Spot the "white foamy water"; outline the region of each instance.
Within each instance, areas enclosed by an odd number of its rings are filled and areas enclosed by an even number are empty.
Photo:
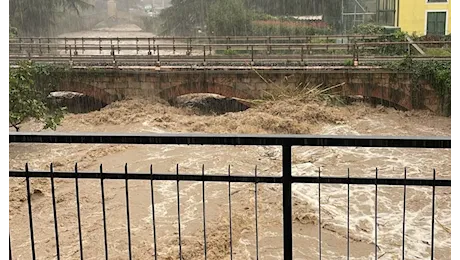
[[[103,163],[105,172],[123,172],[126,162],[130,172],[148,172],[151,163],[155,172],[174,174],[178,163],[180,174],[200,174],[204,163],[206,174],[228,174],[228,164],[233,175],[253,175],[256,164],[260,175],[281,176],[281,148],[271,147],[194,146],[19,145],[10,145],[10,168],[18,168],[28,161],[33,169],[42,169],[52,160],[59,169],[72,170],[74,162],[79,162],[81,171],[99,171],[99,165]],[[316,147],[293,147],[293,175],[317,176],[320,167],[322,176],[346,176],[348,168],[352,177],[375,177],[376,167],[380,177],[402,178],[406,167],[409,178],[432,178],[432,170],[436,169],[438,178],[450,178],[450,150],[430,149],[391,149]],[[347,120],[344,124],[325,125],[314,134],[337,135],[409,135],[413,136],[450,135],[450,120],[443,118],[370,110],[368,114]],[[293,234],[295,259],[318,259],[318,184],[293,184]],[[322,252],[323,259],[345,259],[347,228],[347,186],[323,184],[321,188]],[[350,215],[351,259],[374,259],[375,186],[351,185],[350,190]],[[431,238],[431,188],[407,187],[406,222],[406,259],[429,259]],[[280,185],[260,184],[258,188],[259,251],[261,259],[282,259],[282,190]],[[402,187],[383,187],[378,188],[378,242],[380,259],[401,259],[403,191]],[[208,259],[229,259],[228,183],[206,183],[206,220]],[[154,186],[158,259],[177,259],[178,246],[177,207],[177,182],[155,181]],[[232,222],[234,259],[255,259],[254,184],[232,184]],[[129,195],[133,252],[134,259],[151,259],[153,252],[152,209],[149,181],[129,181]],[[183,253],[187,259],[203,259],[202,183],[180,182],[180,210]],[[125,118],[115,113],[95,120],[96,124],[83,125],[73,117],[74,122],[65,122],[59,131],[122,132],[156,132],[191,131],[185,116],[168,118],[167,124],[159,125],[153,119],[162,113],[155,111],[134,122],[124,122]],[[85,259],[104,259],[100,182],[96,180],[80,180],[80,193]],[[126,212],[124,180],[105,182],[105,191],[110,259],[127,258]],[[61,257],[67,259],[79,259],[79,253],[74,181],[56,180]],[[32,182],[32,190],[39,190],[33,196],[33,206],[37,259],[48,259],[55,256],[53,217],[48,180],[37,179]],[[30,240],[29,233],[24,180],[10,180],[10,226],[14,259],[30,259]],[[436,195],[435,252],[436,259],[450,259],[451,242],[449,230],[451,225],[450,188],[437,188]],[[67,36],[88,36],[122,37],[120,32],[91,31]],[[124,31],[125,36],[141,37],[144,33]],[[206,121],[209,117],[195,119]]]

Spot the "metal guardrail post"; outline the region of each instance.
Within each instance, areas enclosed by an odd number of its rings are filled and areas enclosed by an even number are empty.
[[[175,38],[174,37],[172,38],[173,44],[173,54],[175,54]]]
[[[77,43],[75,38],[74,41],[74,55],[77,56],[78,54],[77,47]]]
[[[117,68],[117,62],[115,56],[115,49],[114,45],[111,45],[111,52],[113,59],[113,64],[114,68]]]
[[[254,45],[251,45],[251,61],[253,64],[254,60]]]
[[[64,43],[65,49],[65,53],[67,53],[67,39],[68,38],[64,37]]]
[[[103,53],[102,52],[101,39],[99,36],[99,54]]]
[[[157,63],[159,66],[160,62],[160,48],[158,44],[157,46]]]
[[[292,149],[291,145],[282,145],[282,183],[283,209],[283,241],[284,259],[292,259],[292,253],[293,249],[292,244],[292,196],[291,192],[292,184],[292,169],[291,165],[292,159]]]
[[[48,53],[50,53],[50,38],[47,38],[48,42],[47,49],[48,49]]]
[[[84,44],[84,37],[81,38],[82,42],[82,54],[84,54],[84,49],[85,51]]]
[[[39,50],[39,54],[41,55],[42,54],[41,43],[41,38],[38,39],[38,44],[39,48],[38,46]]]
[[[69,58],[70,56],[69,63],[72,68],[73,63],[72,56],[72,47],[73,46],[69,45]]]
[[[120,41],[118,37],[117,38],[117,43],[118,53],[119,55],[121,50],[120,47]]]
[[[207,46],[203,45],[203,60],[205,64],[206,62],[206,47]]]
[[[148,38],[148,55],[152,55],[150,42],[150,38]]]
[[[303,58],[304,54],[304,48],[305,47],[301,46],[301,62],[305,61],[304,60],[304,56]]]

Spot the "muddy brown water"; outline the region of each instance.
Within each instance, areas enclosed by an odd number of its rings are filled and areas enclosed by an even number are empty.
[[[180,172],[199,174],[204,163],[206,174],[226,174],[229,164],[233,175],[253,175],[256,164],[260,175],[281,175],[281,150],[275,147],[84,145],[10,144],[10,168],[23,168],[24,162],[29,162],[31,169],[46,169],[51,161],[57,170],[72,170],[74,162],[79,162],[79,171],[97,171],[101,163],[105,172],[123,172],[125,162],[130,172],[148,172],[151,163],[155,172],[174,173],[178,163]],[[294,147],[293,152],[293,174],[316,176],[320,166],[323,176],[345,176],[349,167],[351,176],[374,177],[377,166],[381,177],[402,177],[405,166],[409,177],[431,178],[433,167],[437,170],[438,178],[450,178],[450,150],[418,149],[397,149]],[[280,109],[271,104],[273,111],[263,108],[217,116],[192,115],[189,111],[162,104],[150,104],[146,101],[122,101],[91,113],[67,116],[57,131],[84,132],[193,132],[227,132],[236,121],[252,120],[257,116],[267,117]],[[375,108],[361,104],[345,107],[324,107],[322,112],[327,118],[306,120],[288,126],[292,129],[311,129],[306,133],[320,134],[450,136],[450,118],[439,117],[422,112],[401,112],[387,108]],[[318,185],[294,184],[293,189],[293,238],[295,259],[316,259],[318,254]],[[346,235],[347,190],[345,185],[325,185],[321,185],[322,253],[324,259],[343,259],[346,254]],[[373,186],[352,186],[350,190],[350,247],[352,259],[368,259],[374,256],[374,198],[375,190]],[[261,259],[282,259],[282,195],[280,185],[260,184],[258,188],[259,253]],[[429,259],[431,238],[431,188],[407,188],[406,237],[406,254],[408,258]],[[233,259],[255,259],[254,184],[231,184]],[[399,187],[379,187],[378,192],[378,242],[380,259],[399,259],[401,254],[402,212],[403,189]],[[206,222],[208,259],[229,259],[228,184],[208,183],[206,187]],[[159,181],[154,183],[158,259],[178,259],[177,204],[176,182]],[[202,183],[180,182],[180,197],[182,248],[184,259],[203,259]],[[149,181],[129,181],[129,198],[133,257],[137,259],[151,258],[153,254],[152,213]],[[79,180],[84,254],[86,259],[100,259],[104,257],[101,196],[99,180]],[[125,191],[124,181],[106,181],[105,186],[109,259],[124,259],[128,257]],[[50,185],[49,180],[33,179],[32,184],[32,198],[36,249],[38,259],[48,259],[56,256]],[[61,256],[65,259],[78,259],[79,253],[74,181],[57,179],[56,184],[57,207]],[[30,247],[25,180],[10,178],[10,226],[14,259],[30,259]],[[450,259],[450,188],[438,188],[436,199],[435,253],[437,259]],[[236,128],[236,132],[266,132],[283,133],[286,129],[272,126],[278,119],[282,123],[297,115],[277,115],[268,125],[253,129],[243,122],[245,128]],[[22,131],[33,131],[41,128],[37,123],[27,123]],[[332,111],[337,122],[330,124],[328,116]]]
[[[194,114],[188,110],[142,100],[116,102],[101,110],[85,114],[67,115],[57,131],[72,132],[141,132],[269,133],[348,135],[433,136],[450,136],[451,126],[450,118],[436,116],[423,111],[405,112],[359,104],[342,107],[332,107],[322,103],[275,102],[259,108],[216,116]],[[148,172],[151,163],[155,172],[175,173],[177,163],[180,172],[199,174],[204,163],[206,174],[227,174],[229,164],[234,175],[253,175],[256,164],[260,175],[281,176],[281,149],[273,147],[90,145],[10,144],[10,169],[22,169],[27,161],[32,170],[46,169],[52,161],[57,171],[72,171],[76,161],[79,165],[79,171],[98,171],[101,163],[105,172],[123,172],[126,162],[130,172]],[[437,178],[451,178],[450,149],[396,149],[312,147],[293,147],[293,175],[317,176],[319,166],[323,176],[346,176],[348,167],[352,177],[375,177],[375,167],[379,169],[379,177],[402,177],[406,166],[408,177],[431,178],[433,169],[437,169]],[[345,185],[325,185],[321,186],[322,250],[323,259],[346,259],[347,245],[347,190]],[[319,251],[318,226],[318,185],[293,184],[293,231],[294,259],[317,259]],[[280,185],[258,184],[259,259],[282,259],[283,251],[282,228],[282,190]],[[351,186],[350,191],[350,259],[374,259],[374,186]],[[431,238],[431,188],[407,188],[406,234],[406,259],[429,259]],[[403,187],[383,187],[378,188],[378,259],[401,259]],[[208,259],[230,259],[228,184],[206,183],[206,226]],[[231,184],[233,259],[255,259],[255,239],[254,184]],[[157,248],[158,259],[178,259],[177,182],[158,181],[154,183]],[[133,259],[152,259],[154,252],[152,225],[152,211],[149,181],[129,181],[129,203]],[[202,183],[197,182],[181,182],[179,187],[182,247],[183,259],[203,259]],[[96,180],[80,180],[79,185],[84,259],[104,259],[104,243],[100,182]],[[35,244],[38,259],[52,259],[56,257],[53,216],[49,179],[33,179],[31,185]],[[125,187],[124,181],[105,180],[105,189],[109,259],[128,259]],[[80,258],[74,181],[55,179],[61,260]],[[13,259],[31,259],[25,180],[20,178],[10,179],[10,228]],[[450,259],[451,188],[438,188],[436,192],[435,259]],[[117,29],[66,34],[67,37],[96,37],[154,36],[121,26]],[[23,126],[22,131],[40,131],[41,125],[31,122]]]

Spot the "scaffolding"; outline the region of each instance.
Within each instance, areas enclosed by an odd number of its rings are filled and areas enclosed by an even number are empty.
[[[341,18],[342,32],[344,34],[350,33],[351,30],[356,26],[360,24],[368,23],[376,21],[377,7],[377,0],[370,1],[366,1],[366,3],[362,3],[361,0],[342,0],[341,14]]]

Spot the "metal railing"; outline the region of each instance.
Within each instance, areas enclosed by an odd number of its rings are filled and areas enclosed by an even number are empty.
[[[254,65],[256,63],[276,65],[280,63],[295,64],[303,66],[310,65],[339,65],[346,66],[362,64],[366,65],[391,61],[397,61],[405,59],[408,54],[414,59],[421,60],[429,60],[450,61],[450,56],[411,55],[409,43],[399,42],[375,42],[377,43],[333,44],[233,44],[229,45],[223,44],[181,45],[158,45],[154,46],[136,45],[124,45],[118,46],[112,45],[96,46],[98,45],[75,46],[56,45],[45,47],[39,44],[10,44],[16,47],[10,47],[10,63],[14,64],[26,60],[30,60],[42,63],[65,64],[87,66],[157,66],[161,64],[186,65],[192,64],[215,65],[229,64],[234,65],[243,65],[250,62]],[[382,55],[378,50],[379,46],[396,46],[402,44],[404,54]],[[84,54],[85,51],[98,50],[98,55]],[[65,53],[52,52],[50,48],[56,48]],[[340,52],[333,54],[320,54],[325,51]],[[136,51],[136,56],[125,52],[126,51]],[[15,50],[20,52],[25,51],[27,53],[15,53]],[[43,47],[45,48],[39,50],[39,54],[34,52]],[[175,52],[182,51],[182,53]]]
[[[30,189],[30,178],[49,178],[51,182],[51,191],[54,219],[54,225],[57,259],[60,257],[58,224],[56,214],[56,202],[54,184],[55,178],[75,179],[78,219],[79,243],[80,256],[83,260],[83,249],[80,212],[78,179],[95,179],[100,180],[104,229],[104,247],[106,260],[109,255],[107,239],[106,214],[104,191],[104,180],[125,180],[127,229],[128,235],[128,258],[132,260],[128,180],[143,180],[150,181],[154,247],[155,252],[153,257],[157,260],[157,252],[155,224],[155,204],[153,188],[153,181],[173,181],[177,182],[178,235],[179,259],[182,259],[181,240],[179,181],[202,181],[203,203],[202,213],[203,215],[204,243],[203,247],[205,259],[207,250],[206,237],[206,219],[205,186],[205,182],[219,182],[228,183],[229,189],[230,252],[232,251],[231,217],[232,213],[231,202],[230,184],[235,182],[244,183],[251,183],[255,185],[255,193],[256,257],[259,258],[258,238],[257,183],[275,183],[282,184],[283,208],[283,252],[284,259],[292,259],[293,254],[292,211],[292,192],[291,187],[293,183],[310,183],[318,184],[319,223],[321,223],[321,184],[344,184],[348,186],[347,235],[347,258],[350,256],[349,214],[350,210],[350,185],[370,185],[375,186],[375,206],[374,210],[375,240],[375,259],[378,259],[378,247],[377,234],[378,216],[377,207],[378,185],[404,186],[403,230],[402,239],[402,260],[405,256],[405,234],[406,186],[421,186],[432,187],[431,236],[431,260],[434,256],[435,187],[451,187],[451,180],[443,179],[436,179],[436,173],[434,169],[432,179],[421,179],[407,178],[405,173],[403,178],[378,178],[378,168],[375,172],[375,178],[357,178],[348,176],[344,177],[323,177],[319,168],[318,176],[292,176],[292,146],[374,147],[451,149],[451,137],[381,137],[359,136],[317,136],[295,135],[219,135],[197,134],[104,134],[64,133],[10,133],[9,139],[10,143],[44,143],[89,144],[133,144],[156,145],[215,145],[276,146],[282,146],[282,176],[259,176],[255,167],[254,176],[243,176],[227,175],[206,175],[203,168],[200,175],[180,174],[176,167],[176,174],[167,174],[153,173],[151,166],[149,173],[129,173],[126,165],[124,173],[104,173],[101,165],[99,172],[87,173],[79,172],[76,164],[74,172],[55,172],[51,164],[49,171],[29,171],[27,164],[24,171],[10,170],[9,176],[15,178],[21,177],[26,179],[27,198],[32,256],[35,260],[34,230]],[[321,260],[321,224],[317,232],[319,236],[319,257]],[[12,253],[10,240],[10,259],[12,259]]]
[[[100,41],[76,43],[76,41],[73,43],[65,41],[61,42],[10,42],[9,45],[10,54],[18,54],[25,53],[37,55],[42,55],[55,53],[60,51],[69,52],[73,51],[73,55],[81,55],[88,51],[97,51],[100,53],[109,51],[113,54],[128,51],[136,51],[135,55],[140,54],[151,55],[156,53],[160,49],[175,52],[184,50],[190,55],[193,51],[198,52],[204,51],[210,53],[217,51],[263,51],[267,54],[274,53],[278,51],[295,51],[308,53],[315,51],[344,51],[351,53],[356,50],[362,52],[375,50],[379,48],[393,46],[406,48],[409,55],[412,44],[449,47],[450,49],[451,41],[421,41],[409,43],[410,42],[391,42],[387,41],[369,42],[325,43],[298,42],[296,43],[267,43],[263,42],[249,43],[184,43],[169,43],[141,42],[139,40],[132,42],[121,42],[121,40],[106,42],[99,40]]]

